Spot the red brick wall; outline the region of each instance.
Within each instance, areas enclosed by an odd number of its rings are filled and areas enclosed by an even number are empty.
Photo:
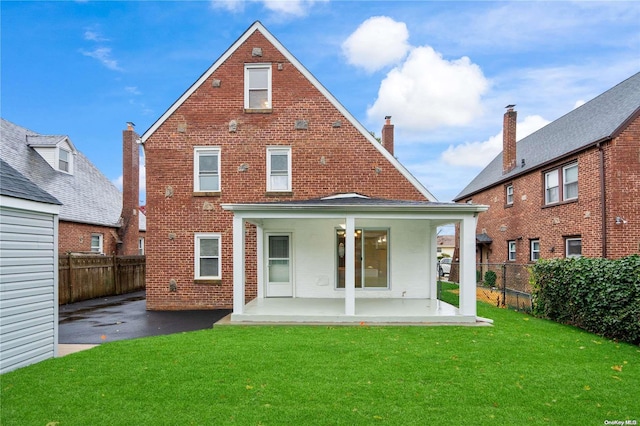
[[[69,252],[91,252],[91,238],[92,234],[103,234],[103,254],[110,255],[116,254],[116,233],[117,229],[103,226],[81,224],[72,222],[59,221],[59,254],[63,254]]]
[[[373,197],[424,200],[422,196],[308,80],[257,31],[225,61],[156,131],[145,143],[147,183],[147,308],[154,310],[231,308],[232,301],[232,213],[221,210],[220,203],[230,203],[307,199],[343,192],[358,192]],[[244,64],[249,62],[272,63],[272,112],[264,114],[244,113]],[[194,234],[198,232],[220,232],[222,240],[221,282],[210,284],[194,284]],[[221,194],[217,196],[193,196],[193,146],[215,146],[221,148]],[[292,194],[277,197],[266,195],[266,146],[290,146],[292,150]],[[256,293],[255,229],[250,229],[247,238],[247,300],[254,298]],[[294,130],[296,120],[308,120],[308,130]],[[252,57],[253,47],[262,47],[263,57]],[[229,132],[230,120],[237,120],[237,132]],[[170,280],[175,280],[177,291],[170,291]],[[238,171],[241,164],[249,165],[247,171]],[[220,80],[220,87],[213,87],[213,79]],[[340,127],[333,126],[339,121]]]
[[[600,153],[598,148],[594,147],[574,156],[472,196],[473,203],[490,205],[489,211],[479,214],[477,232],[489,234],[493,241],[488,263],[507,261],[507,241],[517,240],[516,263],[527,263],[530,259],[530,239],[540,239],[540,258],[565,257],[565,236],[582,236],[582,255],[590,257],[603,257],[601,192],[600,187]],[[605,162],[606,208],[606,255],[610,258],[616,258],[640,252],[640,129],[640,118],[636,118],[620,136],[602,145]],[[578,160],[578,200],[548,207],[544,206],[544,171]],[[507,208],[505,186],[510,182],[514,186],[514,203]],[[627,220],[627,224],[615,225],[615,216],[620,216]]]

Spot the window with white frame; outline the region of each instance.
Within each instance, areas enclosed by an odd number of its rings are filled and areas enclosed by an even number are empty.
[[[505,187],[506,195],[506,204],[508,205],[512,205],[513,203],[514,190],[512,184],[510,184]]]
[[[566,201],[573,200],[578,198],[578,164],[575,162],[560,168],[549,171],[544,173],[545,191],[545,204],[553,204],[562,201]]]
[[[208,147],[196,147],[194,150],[194,192],[215,192],[220,191],[221,186],[220,167],[220,149]]]
[[[58,150],[58,169],[65,172],[70,173],[71,173],[71,152],[67,150],[60,148]]]
[[[514,240],[510,240],[512,241],[508,241],[508,260],[511,261],[515,261],[516,259],[516,241]]]
[[[91,246],[90,248],[91,252],[99,253],[103,254],[103,234],[92,234],[91,237]]]
[[[582,257],[582,241],[580,237],[565,238],[565,257],[570,258],[576,257],[574,258]]]
[[[138,240],[138,254],[140,255],[144,255],[145,253],[145,242],[144,238],[140,237]]]
[[[540,257],[540,243],[539,239],[534,239],[530,240],[530,260],[533,262],[537,261]]]
[[[271,109],[272,94],[271,85],[272,75],[271,64],[245,64],[245,99],[244,101],[245,109]]]
[[[273,192],[290,191],[292,190],[291,178],[291,147],[272,147],[267,149],[267,191]]]
[[[220,263],[221,243],[221,238],[220,234],[210,233],[195,234],[195,279],[221,279]]]

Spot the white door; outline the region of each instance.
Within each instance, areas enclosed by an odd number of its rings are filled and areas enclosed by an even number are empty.
[[[292,271],[291,252],[291,234],[267,234],[266,242],[267,244],[267,270],[266,276],[267,280],[266,287],[266,297],[293,297]]]

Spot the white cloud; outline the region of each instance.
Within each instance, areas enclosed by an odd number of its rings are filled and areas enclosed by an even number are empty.
[[[373,72],[390,65],[396,64],[404,58],[411,47],[408,43],[409,33],[405,23],[395,21],[389,17],[379,16],[367,19],[342,43],[342,50],[347,59],[348,63],[364,68],[367,72]]]
[[[89,41],[102,42],[109,41],[109,39],[104,37],[99,33],[98,32],[91,29],[86,29],[84,35],[84,39]]]
[[[280,15],[293,16],[304,16],[312,5],[320,1],[328,1],[326,0],[211,0],[212,7],[218,9],[223,9],[235,13],[244,11],[248,2],[256,3],[260,3],[268,10],[276,13]]]
[[[119,66],[117,60],[111,58],[111,48],[105,47],[99,47],[91,51],[81,50],[81,53],[86,56],[96,59],[100,62],[106,67],[112,70],[120,71],[122,70]]]
[[[125,89],[126,92],[133,95],[140,95],[142,94],[136,86],[126,86]]]
[[[390,71],[381,84],[376,101],[367,111],[368,118],[372,121],[377,121],[385,115],[392,115],[396,124],[408,130],[421,131],[429,130],[442,126],[464,126],[482,113],[481,96],[489,89],[489,84],[478,65],[472,63],[468,57],[450,61],[443,58],[442,55],[429,46],[424,46],[413,49],[404,63]]]
[[[575,109],[585,104],[587,102],[583,100],[579,100],[575,102],[574,105],[573,109]]]
[[[469,142],[454,146],[450,146],[441,154],[441,158],[444,163],[451,166],[467,166],[483,168],[501,152],[503,147],[503,141],[502,132],[501,132],[482,142]],[[516,131],[516,138],[519,140],[531,134],[550,122],[539,115],[526,116],[523,121],[517,124]]]

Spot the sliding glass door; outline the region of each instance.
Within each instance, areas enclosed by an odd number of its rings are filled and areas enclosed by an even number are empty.
[[[389,288],[389,272],[388,229],[376,229],[358,228],[355,232],[355,288]],[[337,288],[345,288],[345,231],[342,229],[337,229],[337,244],[336,248],[337,264],[338,269],[337,274]]]

